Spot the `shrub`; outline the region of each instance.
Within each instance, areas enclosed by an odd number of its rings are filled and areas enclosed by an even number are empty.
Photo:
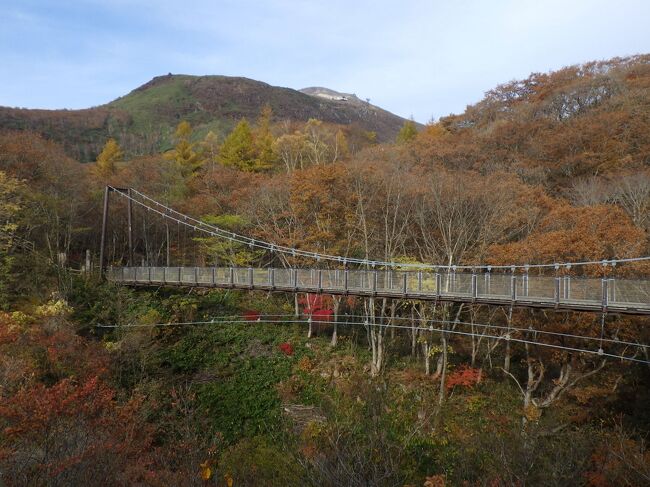
[[[450,373],[447,379],[446,386],[447,390],[452,390],[454,387],[459,386],[466,388],[470,388],[477,384],[481,381],[482,374],[482,370],[465,365],[460,365],[457,369]]]
[[[288,356],[292,356],[294,354],[294,350],[292,345],[288,342],[284,342],[279,345],[279,348],[282,353]]]

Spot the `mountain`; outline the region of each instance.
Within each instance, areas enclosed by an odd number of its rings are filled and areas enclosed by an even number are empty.
[[[175,75],[157,76],[128,94],[102,106],[79,110],[46,110],[0,107],[0,129],[32,130],[61,144],[69,155],[81,161],[89,161],[94,159],[108,137],[116,137],[126,152],[135,155],[156,152],[167,147],[174,128],[181,120],[188,120],[195,128],[198,136],[210,130],[222,135],[227,133],[241,117],[253,120],[258,116],[262,107],[268,103],[272,107],[275,120],[305,121],[314,118],[331,123],[346,125],[367,132],[375,132],[379,142],[392,141],[405,120],[398,116],[351,95],[347,95],[323,88],[308,88],[301,91],[280,87],[241,77]]]
[[[342,93],[323,87],[307,87],[309,88],[304,88],[298,91],[319,98],[335,101],[341,101],[348,102],[348,104],[352,104],[359,105],[364,103],[354,94]]]

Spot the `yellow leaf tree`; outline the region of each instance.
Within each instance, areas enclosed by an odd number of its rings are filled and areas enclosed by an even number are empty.
[[[107,140],[107,141],[102,151],[97,158],[96,165],[96,174],[101,178],[105,178],[114,174],[117,168],[116,164],[123,160],[123,153],[119,145],[115,139],[111,138]]]
[[[21,194],[25,189],[23,183],[14,178],[7,176],[4,172],[0,171],[0,310],[7,305],[7,295],[12,286],[12,282],[17,278],[14,268],[13,258],[11,250],[14,244],[15,233],[18,228],[18,218],[22,208]]]
[[[200,150],[197,150],[196,144],[191,142],[192,128],[190,123],[186,121],[181,121],[177,127],[175,132],[176,144],[174,148],[166,154],[167,158],[173,160],[180,168],[183,175],[188,176],[197,172],[204,163],[204,159]]]
[[[256,160],[256,170],[261,170],[268,169],[274,166],[278,159],[278,156],[275,150],[274,143],[274,139],[270,127],[272,115],[272,109],[267,103],[261,110],[257,123],[257,129],[255,135],[255,147],[257,155]]]

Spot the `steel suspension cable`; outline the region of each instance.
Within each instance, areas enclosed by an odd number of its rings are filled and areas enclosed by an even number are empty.
[[[534,268],[545,269],[571,268],[571,267],[595,265],[614,265],[618,263],[626,263],[650,261],[650,256],[627,258],[544,264],[486,265],[460,265],[413,263],[404,263],[363,259],[307,251],[296,248],[279,245],[235,233],[207,223],[177,211],[170,207],[161,203],[134,189],[130,190],[136,195],[162,209],[153,208],[148,204],[109,185],[109,188],[116,192],[121,196],[155,212],[163,217],[213,236],[224,238],[241,244],[287,255],[294,257],[303,257],[318,260],[323,260],[345,264],[357,264],[372,267],[382,267],[437,270],[441,269],[452,270],[480,270],[505,269],[509,270]],[[175,214],[178,218],[171,216]]]
[[[513,337],[508,337],[501,335],[488,335],[469,332],[446,328],[435,328],[432,326],[420,326],[416,327],[386,323],[371,323],[367,321],[361,322],[338,321],[336,322],[323,322],[330,324],[340,324],[371,327],[389,328],[409,330],[432,331],[462,336],[481,337],[499,340],[505,340],[525,344],[536,345],[549,348],[588,354],[645,364],[650,364],[650,360],[645,360],[632,357],[605,352],[601,349],[597,350],[586,349],[542,342]],[[162,327],[173,326],[183,326],[221,324],[244,324],[263,323],[278,324],[301,323],[308,323],[310,320],[271,320],[259,319],[251,320],[249,319],[232,321],[224,320],[217,320],[177,323],[140,324],[130,325],[95,325],[99,328],[110,328],[117,329]],[[452,324],[456,321],[448,320],[444,324]]]

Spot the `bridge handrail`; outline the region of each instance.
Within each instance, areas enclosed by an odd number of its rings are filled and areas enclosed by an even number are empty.
[[[407,271],[360,269],[270,268],[254,268],[177,266],[173,267],[140,266],[136,267],[110,267],[107,274],[109,280],[126,283],[143,284],[162,284],[280,290],[394,297],[409,299],[436,299],[467,302],[484,302],[490,304],[516,304],[526,306],[598,311],[616,310],[641,314],[650,314],[650,280],[600,278],[596,277],[540,276],[459,272],[437,273]]]

